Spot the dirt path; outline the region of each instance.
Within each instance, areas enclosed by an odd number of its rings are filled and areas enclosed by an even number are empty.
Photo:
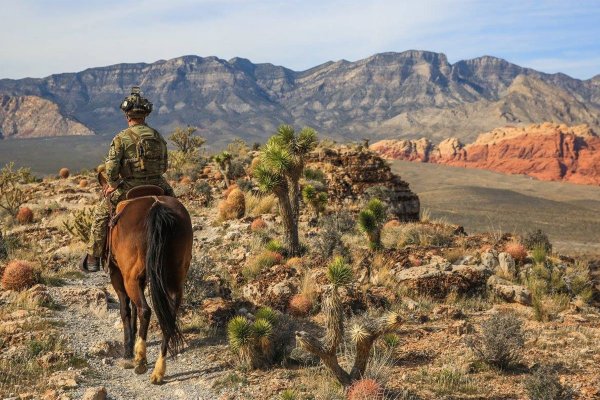
[[[89,371],[85,373],[78,388],[72,394],[74,398],[79,398],[88,387],[105,386],[110,399],[217,399],[225,394],[226,398],[233,398],[225,393],[217,393],[212,388],[221,375],[226,375],[231,366],[214,355],[227,351],[226,345],[217,343],[209,343],[209,339],[198,337],[193,338],[187,337],[188,342],[184,351],[173,359],[168,359],[164,385],[151,385],[149,379],[153,365],[157,357],[161,337],[159,332],[151,328],[148,337],[148,356],[149,370],[145,374],[137,375],[130,369],[124,369],[119,365],[122,339],[122,331],[118,305],[107,278],[103,272],[88,274],[84,279],[68,281],[65,286],[51,288],[51,295],[62,308],[57,313],[57,317],[64,325],[62,329],[66,341],[77,355],[87,360],[89,364]],[[109,350],[108,354],[100,352],[96,349],[103,346]],[[105,299],[100,298],[103,290],[109,295]]]

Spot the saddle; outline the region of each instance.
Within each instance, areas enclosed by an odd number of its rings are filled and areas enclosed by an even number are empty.
[[[164,191],[161,187],[154,185],[141,185],[133,188],[128,191],[126,195],[126,199],[129,200],[141,197],[154,196],[160,196],[164,195]]]

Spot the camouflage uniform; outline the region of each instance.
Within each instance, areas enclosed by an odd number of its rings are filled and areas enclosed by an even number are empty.
[[[112,141],[105,164],[105,172],[111,187],[117,187],[108,200],[105,196],[95,209],[88,248],[88,253],[99,259],[102,255],[105,245],[108,224],[110,216],[110,208],[114,210],[119,201],[124,200],[128,191],[136,186],[145,185],[155,185],[161,187],[167,196],[174,196],[173,189],[166,181],[162,175],[167,171],[167,144],[158,131],[144,124],[136,124],[118,133]]]

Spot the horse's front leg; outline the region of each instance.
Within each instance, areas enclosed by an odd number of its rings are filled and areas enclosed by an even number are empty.
[[[139,331],[139,335],[136,341],[134,350],[135,356],[134,360],[135,368],[135,372],[138,374],[146,373],[147,369],[146,347],[147,335],[151,314],[151,309],[146,300],[144,294],[144,289],[145,283],[143,279],[137,282],[136,288],[131,292],[136,294],[134,298],[132,294],[132,300],[134,301],[140,321]]]

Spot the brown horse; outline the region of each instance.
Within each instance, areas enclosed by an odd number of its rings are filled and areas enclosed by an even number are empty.
[[[141,374],[147,372],[146,342],[151,310],[144,295],[144,289],[148,283],[153,306],[162,332],[162,342],[159,356],[150,379],[152,383],[158,384],[162,383],[166,368],[166,356],[168,351],[172,354],[177,354],[183,344],[183,337],[177,323],[177,312],[182,300],[183,289],[191,259],[193,233],[189,214],[186,209],[176,198],[165,196],[143,196],[118,203],[112,222],[113,227],[108,240],[109,248],[108,261],[111,282],[118,296],[120,303],[120,312],[124,329],[124,357],[127,366],[129,360],[134,359],[133,366],[136,373]],[[107,183],[103,175],[99,174],[98,179],[104,189]],[[138,314],[140,322],[139,335],[133,346],[136,335]]]

